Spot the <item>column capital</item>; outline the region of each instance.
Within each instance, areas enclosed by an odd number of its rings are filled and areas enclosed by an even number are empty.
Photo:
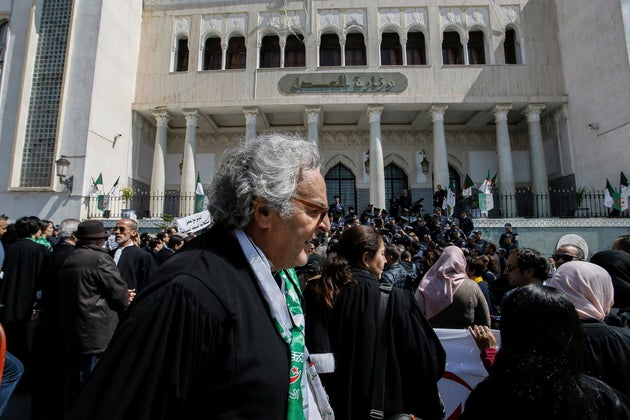
[[[258,113],[258,108],[256,107],[244,107],[243,110],[246,120],[246,124],[255,124],[257,119]]]
[[[493,110],[492,112],[495,118],[495,121],[507,121],[507,114],[512,108],[512,104],[497,104]]]
[[[305,113],[307,118],[307,122],[310,123],[318,123],[319,121],[319,116],[321,112],[321,107],[319,106],[306,106],[305,109]]]
[[[540,121],[540,114],[545,107],[545,105],[543,104],[529,104],[522,113],[527,116],[528,123],[529,122],[535,122]]]
[[[383,105],[377,104],[371,104],[373,105],[368,105],[367,111],[370,123],[375,122],[380,122],[381,115],[383,110]]]
[[[431,114],[433,123],[434,122],[439,121],[443,121],[444,119],[444,115],[447,109],[448,109],[448,105],[440,104],[432,104],[429,110],[430,115]]]
[[[186,119],[186,125],[196,125],[198,120],[199,115],[199,111],[196,109],[183,109],[183,112]]]
[[[159,110],[154,110],[152,113],[156,121],[157,126],[160,127],[167,127],[168,125],[169,117],[168,113],[165,109],[161,109]]]

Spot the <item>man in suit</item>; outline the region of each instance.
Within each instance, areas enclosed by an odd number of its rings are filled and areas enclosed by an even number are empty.
[[[120,219],[113,229],[118,247],[113,253],[113,257],[123,279],[127,284],[129,289],[138,292],[144,288],[148,283],[150,277],[157,267],[157,263],[151,254],[138,246],[136,242],[139,242],[138,224],[135,220],[127,218]]]

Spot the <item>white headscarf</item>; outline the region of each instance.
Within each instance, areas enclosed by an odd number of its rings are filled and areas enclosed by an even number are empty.
[[[611,277],[607,271],[598,265],[589,262],[581,261],[572,261],[563,264],[558,268],[548,285],[557,289],[566,294],[569,299],[575,306],[580,319],[596,319],[602,321],[609,312],[613,304],[613,287]]]
[[[462,250],[456,246],[447,246],[438,259],[424,276],[419,285],[418,290],[415,295],[421,306],[426,307],[426,316],[428,320],[443,310],[453,302],[453,296],[464,280],[468,278],[466,271],[466,259]]]

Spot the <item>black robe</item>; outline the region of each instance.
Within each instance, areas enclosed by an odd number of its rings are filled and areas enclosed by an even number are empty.
[[[158,265],[151,253],[137,246],[130,246],[123,249],[119,260],[117,266],[123,279],[128,285],[128,289],[134,289],[138,292],[145,288],[148,284],[150,277],[156,269]]]
[[[409,291],[393,288],[389,299],[392,310],[392,325],[387,339],[388,343],[384,403],[385,418],[398,413],[411,413],[425,420],[443,419],[443,411],[436,382],[442,377],[445,366],[445,352],[437,336]],[[364,270],[352,270],[359,283],[343,289],[335,305],[330,325],[330,343],[335,356],[336,368],[328,390],[336,418],[347,420],[369,418],[374,371],[376,342],[376,330],[381,292],[376,277]]]
[[[286,419],[289,378],[289,349],[274,327],[266,304],[237,240],[222,227],[215,226],[208,232],[196,238],[162,265],[151,279],[151,285],[135,299],[124,314],[106,352],[86,384],[68,419],[167,420],[201,418],[226,419]]]

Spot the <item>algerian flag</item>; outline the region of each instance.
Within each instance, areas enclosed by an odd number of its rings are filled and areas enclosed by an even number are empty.
[[[110,196],[101,194],[98,197],[97,205],[98,209],[102,211],[109,210],[110,204]]]
[[[611,208],[614,204],[614,197],[617,193],[615,192],[614,188],[608,179],[607,178],[607,183],[606,188],[604,194],[604,205],[609,208]]]
[[[620,174],[620,188],[621,210],[628,210],[628,203],[630,194],[630,190],[628,180],[622,170]]]
[[[490,170],[488,170],[488,173],[486,178],[483,182],[479,189],[483,194],[491,194],[491,192],[493,185],[493,179],[490,174]]]
[[[198,173],[196,184],[195,199],[195,212],[200,212],[204,210],[204,200],[205,196],[202,183],[201,184],[200,174]]]
[[[450,207],[452,210],[455,206],[456,202],[455,183],[452,179],[448,187],[445,202],[446,206]]]
[[[99,185],[100,185],[102,189],[103,182],[102,178],[102,174],[101,172],[95,182],[93,179],[93,181],[89,191],[88,190],[88,194],[100,193],[101,191],[100,187],[99,189]]]
[[[493,209],[494,207],[493,199],[493,195],[491,194],[480,193],[478,194],[479,208],[482,213],[483,212],[487,212]]]
[[[119,182],[120,176],[118,176],[117,180],[116,180],[111,189],[109,193],[110,196],[116,196],[118,184]]]
[[[466,174],[465,182],[464,182],[462,194],[465,197],[471,197],[472,195],[472,188],[474,184],[472,180],[468,174]]]

